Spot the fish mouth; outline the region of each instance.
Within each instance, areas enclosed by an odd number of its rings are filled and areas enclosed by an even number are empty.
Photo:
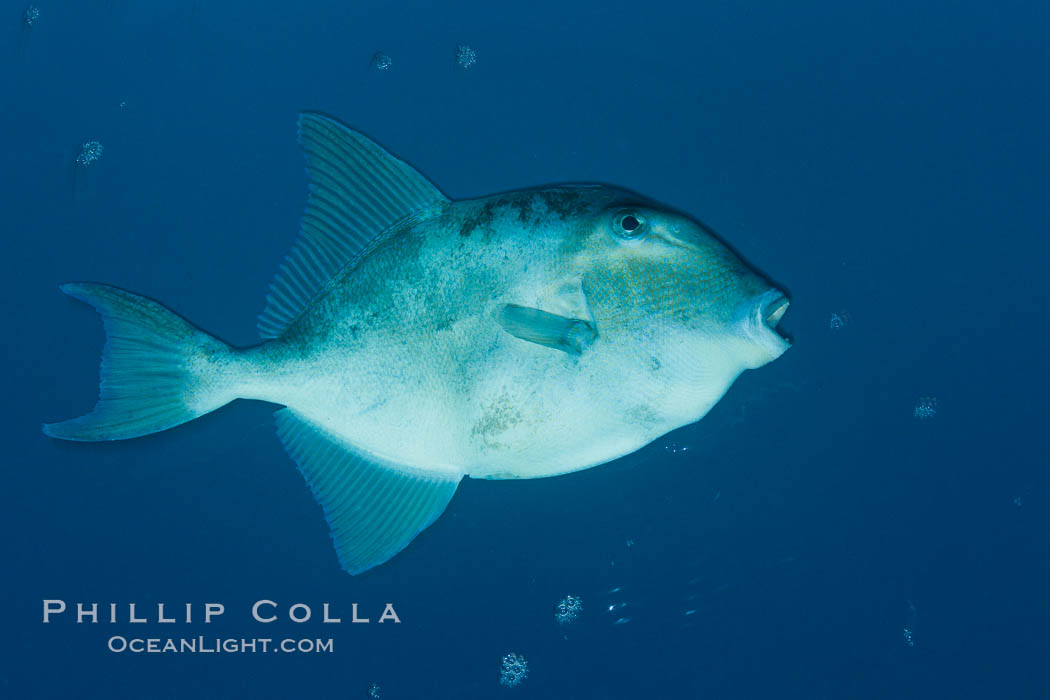
[[[778,326],[789,307],[790,301],[783,293],[775,289],[770,289],[752,300],[747,307],[746,315],[742,320],[741,328],[743,335],[750,340],[755,351],[747,352],[747,366],[754,367],[760,366],[778,357],[790,347],[791,343]]]
[[[764,304],[760,308],[759,314],[763,319],[766,326],[770,329],[776,332],[782,337],[785,335],[776,327],[789,307],[790,303],[786,296],[779,292],[775,292],[775,296],[766,300]]]

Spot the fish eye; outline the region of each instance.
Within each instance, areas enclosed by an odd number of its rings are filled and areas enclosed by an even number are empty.
[[[620,211],[615,215],[613,223],[613,230],[616,235],[625,238],[636,238],[642,235],[647,229],[647,223],[644,217],[638,213],[633,211]]]

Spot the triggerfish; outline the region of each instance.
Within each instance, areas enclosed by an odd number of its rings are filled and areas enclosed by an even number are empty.
[[[341,566],[356,575],[395,556],[444,511],[463,477],[506,479],[549,477],[599,465],[637,450],[667,432],[703,418],[743,370],[767,364],[790,347],[776,327],[789,305],[785,295],[697,221],[624,189],[601,185],[557,185],[453,202],[419,172],[358,132],[320,113],[303,113],[298,135],[307,163],[309,193],[298,239],[272,284],[258,325],[263,341],[238,349],[199,329],[156,301],[105,284],[65,283],[61,291],[96,307],[108,333],[100,368],[100,399],[88,415],[43,426],[46,435],[67,440],[94,441],[134,438],[174,427],[243,397],[283,405],[276,413],[277,433],[323,509]]]

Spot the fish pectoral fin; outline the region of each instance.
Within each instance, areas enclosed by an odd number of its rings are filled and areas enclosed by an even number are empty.
[[[504,330],[519,339],[578,355],[588,348],[598,336],[593,322],[553,314],[539,309],[511,304],[506,304],[497,311],[497,320]]]
[[[427,472],[406,467],[364,453],[335,435],[286,408],[275,413],[278,435],[323,509],[340,564],[351,574],[358,574],[385,562],[402,550],[422,531],[439,517],[451,499],[462,476],[443,472]]]

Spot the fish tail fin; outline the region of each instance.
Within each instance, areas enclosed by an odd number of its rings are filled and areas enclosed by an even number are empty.
[[[71,283],[60,286],[63,292],[94,307],[102,317],[107,337],[101,359],[99,401],[91,412],[78,418],[43,425],[43,433],[55,438],[77,441],[97,441],[126,439],[158,432],[191,420],[218,408],[236,398],[238,353],[227,344],[196,328],[158,302],[108,285],[89,283]]]

